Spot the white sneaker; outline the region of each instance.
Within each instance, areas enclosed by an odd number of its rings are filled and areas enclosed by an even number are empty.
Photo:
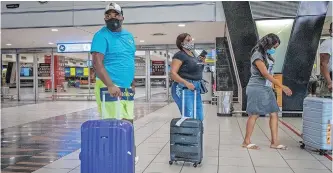
[[[137,164],[139,160],[139,157],[137,155],[135,158],[135,164]]]

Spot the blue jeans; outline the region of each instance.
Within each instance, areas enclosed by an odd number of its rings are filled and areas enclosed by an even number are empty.
[[[194,118],[194,91],[192,91],[187,89],[186,88],[184,92],[185,94],[185,115],[183,116],[187,117]],[[175,82],[172,85],[172,96],[179,109],[182,115],[182,99],[183,89],[185,86],[184,84]],[[196,119],[203,121],[203,106],[201,97],[200,92],[200,82],[198,81],[194,81],[188,80],[188,82],[191,82],[195,87],[197,93],[196,106]]]

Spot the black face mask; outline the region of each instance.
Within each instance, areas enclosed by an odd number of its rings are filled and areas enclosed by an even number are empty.
[[[115,18],[110,18],[112,19],[109,19],[105,21],[108,29],[110,29],[112,31],[116,31],[121,27],[121,23],[120,20],[119,20]]]

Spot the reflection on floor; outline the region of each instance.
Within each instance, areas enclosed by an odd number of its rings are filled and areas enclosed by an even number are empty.
[[[80,127],[82,123],[88,120],[99,118],[96,108],[86,110],[64,115],[62,115],[33,122],[17,126],[4,129],[1,130],[1,166],[2,172],[32,172],[62,157],[79,149],[80,147]],[[161,108],[167,104],[165,103],[135,103],[135,110],[136,120],[144,116]]]
[[[168,164],[169,158],[169,125],[171,118],[180,116],[175,104],[171,104],[151,114],[140,119],[135,122],[136,130],[136,138],[137,150],[140,160],[136,167],[136,173],[282,173],[329,173],[332,168],[332,162],[325,157],[311,151],[311,150],[301,150],[297,141],[302,140],[291,131],[281,124],[279,134],[282,143],[288,146],[290,150],[284,151],[269,148],[270,142],[270,132],[268,122],[269,118],[260,118],[256,126],[253,136],[252,141],[262,148],[259,150],[248,150],[240,147],[245,133],[246,117],[216,117],[216,107],[208,105],[205,106],[204,155],[204,159],[201,165],[195,168],[190,164],[186,163],[179,163],[171,166]],[[78,157],[80,149],[34,172],[37,173],[80,173],[80,161]]]
[[[168,163],[170,155],[169,136],[170,131],[169,127],[171,119],[180,115],[179,111],[174,103],[156,102],[145,103],[139,99],[136,103],[135,113],[136,117],[135,124],[135,140],[137,147],[137,152],[140,157],[139,162],[136,166],[136,173],[282,173],[330,173],[332,169],[332,161],[307,148],[303,151],[299,146],[300,137],[280,122],[279,135],[281,143],[286,145],[290,148],[286,151],[269,148],[270,142],[269,118],[263,117],[259,118],[251,141],[260,146],[260,150],[247,150],[240,146],[244,138],[247,118],[238,116],[228,117],[216,117],[216,106],[208,105],[204,106],[205,119],[204,124],[204,158],[202,164],[195,168],[190,163],[180,163],[170,166]],[[53,106],[49,105],[43,108],[46,103],[38,105],[30,105],[20,106],[21,114],[9,114],[17,110],[13,108],[5,109],[4,123],[16,122],[17,126],[2,129],[1,155],[2,173],[26,172],[43,173],[80,173],[80,162],[79,157],[80,149],[80,124],[89,119],[97,119],[98,117],[95,106],[90,108],[91,103],[79,102],[72,102],[72,106],[78,109],[73,113],[66,113],[67,109],[62,102],[56,102]],[[281,118],[281,121],[288,123],[296,131],[302,131],[302,120],[298,118]],[[54,112],[61,112],[65,115],[55,116]],[[29,116],[30,122],[21,124],[26,121],[25,116]],[[32,112],[31,107],[42,113]],[[164,94],[155,96],[156,101]],[[47,114],[44,119],[40,119],[43,114]],[[87,110],[79,110],[84,108]]]
[[[26,105],[32,104],[36,104],[36,102],[34,101],[19,101],[21,102],[16,101],[4,100],[6,101],[2,101],[1,105],[1,109],[5,108],[16,107]],[[38,103],[42,103],[45,101],[38,101]]]
[[[69,89],[65,92],[61,91],[62,92],[55,92],[55,95],[58,95],[60,100],[85,100],[87,99],[87,95],[94,95],[94,89],[90,89],[71,88],[67,88]],[[29,100],[33,100],[35,96],[34,91],[33,93],[33,88],[21,88],[20,91],[20,98],[22,101]],[[38,90],[38,96],[39,100],[48,100],[48,101],[52,100],[52,92],[45,92],[45,91],[44,87],[40,87]],[[143,87],[137,87],[136,90],[136,98],[137,98],[145,96],[146,89]],[[166,88],[156,87],[158,88],[151,88],[151,95],[158,93],[162,93],[162,92],[166,93]],[[10,88],[9,91],[9,95],[13,95],[13,99],[17,101],[17,92],[16,88]],[[9,101],[5,98],[5,102]]]

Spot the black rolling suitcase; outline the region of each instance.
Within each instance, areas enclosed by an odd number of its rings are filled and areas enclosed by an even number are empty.
[[[170,127],[170,159],[169,164],[171,165],[175,162],[180,161],[189,162],[193,163],[194,168],[195,167],[202,162],[203,156],[203,124],[201,120],[196,120],[196,109],[194,109],[194,118],[184,118],[185,107],[184,97],[185,93],[183,88],[182,107],[182,118],[175,118],[171,120]],[[196,108],[196,99],[197,95],[195,90],[194,92],[195,93],[194,100],[194,108]]]

